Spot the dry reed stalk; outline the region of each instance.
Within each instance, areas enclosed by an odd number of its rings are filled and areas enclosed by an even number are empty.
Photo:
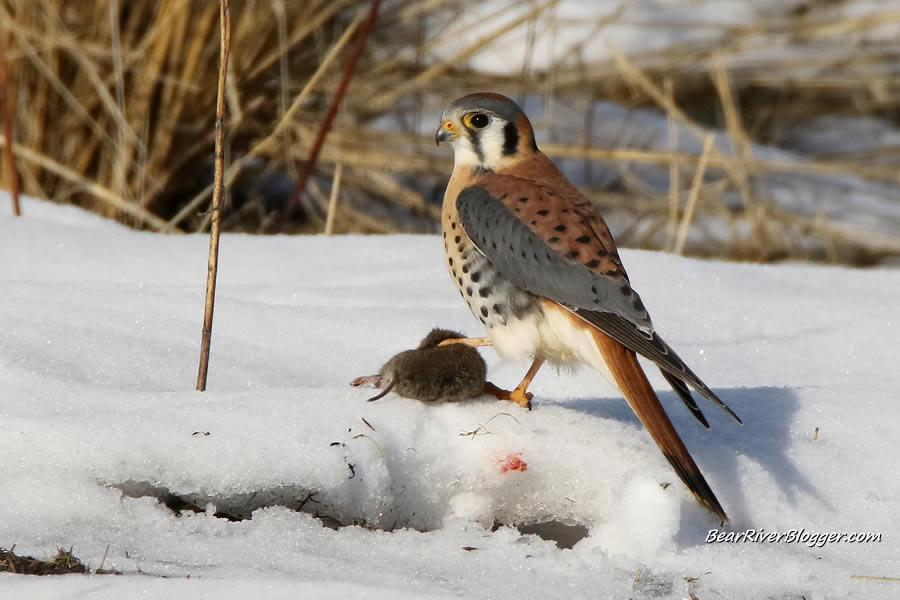
[[[312,33],[322,28],[325,23],[332,18],[342,9],[352,4],[354,0],[328,0],[310,8],[310,17],[299,22],[303,23],[297,27],[284,46],[289,49],[294,47],[306,39]],[[254,63],[247,76],[252,79],[258,77],[281,59],[281,52],[284,48],[278,47]]]
[[[143,224],[156,231],[171,233],[180,233],[179,229],[133,202],[129,202],[108,189],[84,177],[78,173],[46,156],[33,151],[18,144],[12,144],[12,150],[19,158],[42,168],[73,184],[104,203],[136,219]],[[8,147],[4,140],[0,140],[0,146]]]
[[[399,97],[410,94],[453,67],[455,67],[475,54],[486,46],[530,20],[551,7],[556,5],[561,0],[549,0],[535,6],[503,26],[484,36],[452,56],[427,68],[412,79],[393,88],[377,96],[367,103],[368,110],[373,113],[386,109]]]
[[[288,91],[290,87],[290,76],[288,66],[287,26],[284,0],[272,0],[273,11],[276,17],[278,37],[279,59],[279,115],[282,120],[288,109]],[[289,130],[285,129],[282,135],[282,143],[284,147],[290,147],[293,142]],[[288,175],[296,181],[298,174],[294,162],[287,162]]]
[[[389,199],[393,203],[406,209],[411,213],[425,215],[435,222],[440,218],[441,207],[433,203],[427,203],[420,193],[403,185],[387,173],[373,168],[359,168],[353,178],[365,188],[370,188],[383,198]]]
[[[65,115],[58,122],[53,124],[54,129],[66,131],[73,118],[88,125],[94,134],[86,148],[77,135],[69,136],[62,136],[64,152],[69,153],[74,157],[71,167],[74,172],[83,172],[91,161],[98,142],[103,143],[110,156],[120,156],[117,141],[106,132],[105,120],[110,117],[129,140],[139,143],[136,136],[118,109],[116,102],[106,89],[105,85],[95,66],[83,51],[72,51],[70,55],[79,65],[78,75],[80,79],[75,83],[64,83],[57,74],[59,64],[54,60],[46,60],[28,40],[27,29],[17,27],[11,30],[29,62],[44,78],[65,102],[72,111],[72,115]],[[86,94],[85,90],[89,90],[91,94],[90,98],[99,102],[107,111],[99,121],[90,115],[90,107],[78,99]],[[41,33],[45,36],[57,34],[66,36],[66,32],[59,32],[60,23],[56,20],[50,20],[51,31]],[[0,11],[6,19],[9,12],[0,4]],[[126,214],[130,214],[134,211],[122,211]],[[40,37],[42,45],[45,37]],[[74,143],[82,143],[77,148]],[[101,22],[109,22],[106,18]]]
[[[728,73],[721,57],[717,55],[712,59],[712,77],[714,85],[719,96],[725,118],[727,130],[731,139],[736,155],[742,159],[736,163],[732,171],[735,176],[735,181],[745,209],[750,214],[754,216],[752,220],[751,236],[758,247],[764,247],[767,241],[766,228],[766,216],[765,205],[757,200],[751,189],[748,169],[755,161],[752,144],[744,127],[731,92]]]
[[[798,215],[785,210],[777,209],[772,211],[774,220],[788,225],[801,227],[817,233],[822,239],[839,241],[875,251],[882,250],[888,255],[893,254],[900,254],[900,238],[886,233],[874,232],[855,225],[825,220],[817,216],[813,217]]]
[[[398,230],[390,223],[385,221],[361,212],[345,203],[338,205],[336,220],[343,224],[345,231],[357,231],[361,233],[387,234],[396,232]]]
[[[342,162],[356,169],[364,169],[375,170],[387,173],[429,174],[440,176],[446,176],[452,164],[449,157],[443,157],[417,153],[413,150],[405,151],[388,151],[384,152],[371,148],[355,148],[349,145],[330,141],[323,149],[320,157],[322,161],[331,163]],[[301,160],[306,156],[301,149],[292,149],[289,154],[297,160]],[[266,151],[260,155],[269,155]]]
[[[198,93],[199,89],[192,89],[193,82],[202,73],[205,44],[201,41],[210,39],[217,20],[217,11],[209,10],[199,15],[190,22],[191,33],[190,42],[183,50],[183,64],[176,77],[163,87],[164,103],[172,109],[163,111],[154,132],[155,146],[162,148],[170,148],[176,144],[176,130],[179,125],[179,117],[182,113],[182,109],[189,100],[191,94]],[[169,179],[170,173],[169,168],[177,168],[177,163],[168,168],[168,156],[160,152],[147,157],[149,171],[156,174],[157,186],[152,182],[139,197],[144,206],[150,205],[158,193]],[[172,19],[179,18],[171,25],[180,29],[187,27],[187,16],[183,10],[174,10],[169,13]],[[200,151],[194,149],[187,151],[187,155],[195,155]]]
[[[234,178],[255,158],[260,155],[268,148],[276,149],[278,140],[281,133],[290,123],[306,98],[316,87],[334,61],[361,24],[364,13],[359,12],[354,19],[321,62],[304,87],[270,133],[255,145],[243,156],[230,165],[225,175],[226,185],[230,185]],[[198,208],[209,196],[213,190],[213,185],[209,185],[189,201],[169,222],[173,226],[178,225]]]
[[[588,42],[600,34],[603,29],[612,24],[619,24],[623,23],[622,16],[626,10],[630,0],[623,0],[614,10],[607,15],[597,18],[594,23],[590,32],[584,37],[582,41],[573,43],[567,50],[561,53],[559,57],[550,68],[551,74],[554,75],[559,71],[561,66],[567,61],[577,56],[579,51],[583,53],[584,49]],[[558,26],[564,24],[565,20],[557,17],[553,21]],[[579,20],[577,24],[583,24],[583,21]]]
[[[420,0],[416,2],[401,3],[399,7],[399,11],[396,16],[398,22],[407,22],[426,17],[449,4],[458,4],[457,0]]]
[[[455,39],[462,35],[467,25],[462,25],[455,27],[451,27],[433,38],[424,40],[416,49],[417,53],[429,53],[442,44]],[[392,71],[402,67],[410,58],[401,54],[375,65],[371,72],[371,76],[378,77],[386,75]],[[405,20],[420,16],[425,7],[429,7],[433,10],[456,0],[432,0],[410,4],[409,8],[418,7],[418,10],[403,11],[399,18]],[[483,21],[488,21],[509,11],[509,6],[501,4],[498,8],[483,17]]]
[[[680,186],[680,171],[676,162],[672,160],[669,165],[668,219],[666,241],[663,248],[670,251],[674,246],[677,230],[678,203]],[[671,114],[667,114],[667,128],[669,148],[671,152],[676,152],[678,147],[678,138],[677,125]],[[668,101],[674,103],[674,98],[672,78],[665,78],[664,89]]]
[[[119,25],[119,11],[118,0],[109,0],[109,16],[116,98],[116,114],[125,115],[125,108],[124,72]],[[126,180],[130,157],[128,150],[126,128],[119,126],[118,131],[117,149],[120,150],[113,166],[113,176],[115,184],[114,191],[121,196],[128,196]],[[104,85],[100,89],[105,89]]]
[[[19,87],[39,96],[28,101],[21,121],[29,123],[22,140],[27,146],[60,162],[129,200],[159,213],[158,199],[178,174],[174,171],[210,152],[213,140],[198,145],[190,128],[200,128],[211,113],[200,94],[214,48],[204,31],[216,18],[215,5],[195,0],[132,0],[127,4],[114,0],[94,4],[77,20],[60,0],[34,0],[41,8],[33,11],[25,0],[0,0],[0,29],[11,29],[21,65]],[[253,16],[240,19],[238,67],[228,79],[229,108],[235,113],[235,98],[257,108],[267,95],[262,87],[269,81],[265,63],[283,61],[285,51],[291,50],[291,69],[297,64],[297,55],[314,44],[306,39],[322,31],[342,8],[356,4],[360,0],[323,0],[300,3],[283,3],[286,14],[281,23],[303,23],[290,31],[287,44],[277,42],[277,19],[260,18],[259,11],[245,11]],[[248,70],[261,81],[236,84]],[[61,193],[58,180],[50,179],[49,196]],[[38,194],[35,177],[26,178],[31,188]],[[253,95],[242,99],[247,84]]]
[[[870,166],[849,161],[821,160],[804,161],[785,159],[756,159],[752,165],[746,165],[751,174],[772,173],[854,175],[870,179],[894,183],[900,181],[900,174],[896,168]],[[541,148],[545,153],[564,158],[588,158],[595,160],[649,163],[666,166],[673,161],[680,165],[695,166],[699,158],[696,154],[635,149],[586,148],[582,145],[557,144],[541,144]],[[734,169],[742,162],[742,158],[713,155],[708,158],[709,166],[727,169]]]
[[[790,183],[790,175],[843,175],[848,185],[889,191],[900,183],[900,155],[884,145],[818,156],[802,149],[798,160],[760,160],[744,150],[755,144],[780,145],[782,134],[822,114],[876,118],[898,127],[900,80],[894,76],[900,48],[876,29],[900,21],[897,7],[873,7],[868,15],[847,15],[827,0],[815,0],[806,13],[745,25],[628,19],[621,9],[589,21],[560,18],[551,10],[524,16],[537,2],[510,13],[508,5],[483,18],[487,35],[471,46],[457,46],[461,12],[469,5],[459,0],[383,4],[370,43],[319,155],[325,171],[344,165],[342,188],[355,201],[337,206],[335,230],[408,230],[411,215],[431,215],[430,186],[440,187],[448,170],[448,158],[432,152],[430,138],[413,135],[422,119],[437,111],[435,95],[491,88],[515,96],[553,91],[548,110],[564,95],[581,107],[609,100],[628,106],[662,108],[672,123],[687,122],[700,141],[721,115],[736,153],[723,156],[712,150],[706,169],[724,169],[729,177],[702,188],[691,226],[704,236],[702,216],[715,218],[730,226],[730,238],[708,234],[723,253],[749,258],[770,256],[805,256],[821,246],[827,260],[846,260],[854,248],[873,254],[875,243],[860,232],[845,233],[840,218],[816,219],[766,203],[764,193]],[[31,149],[40,160],[27,160],[15,149],[23,192],[82,204],[142,227],[159,229],[140,212],[118,206],[136,204],[148,213],[195,231],[208,221],[200,213],[214,186],[190,178],[205,172],[214,142],[212,95],[202,96],[216,78],[216,3],[193,0],[104,0],[75,13],[63,0],[0,0],[0,29],[10,36],[7,58],[18,104],[15,148]],[[357,10],[367,9],[371,0],[254,1],[254,10],[235,12],[231,29],[233,53],[226,80],[228,142],[237,159],[226,169],[225,182],[256,187],[257,174],[289,173],[293,162],[306,159],[340,75],[317,68]],[[647,171],[622,169],[631,203],[601,198],[604,207],[616,205],[620,227],[638,243],[673,246],[678,229],[679,176],[696,167],[700,153],[654,152],[617,144],[608,149],[592,148],[588,136],[572,145],[541,145],[557,157],[575,156],[590,170],[594,160],[652,163],[670,172],[668,196],[646,182]],[[703,28],[707,35],[660,49],[627,53],[628,70],[612,57],[594,61],[587,38],[569,41],[566,27],[575,23],[594,32],[610,22],[638,27]],[[519,31],[537,48],[538,35],[560,42],[552,67],[540,71],[525,63],[513,76],[478,73],[461,64],[504,34],[509,20],[522,15]],[[251,222],[274,198],[250,192],[223,226],[247,226],[233,217],[245,213]],[[326,220],[327,194],[314,193],[308,225],[289,224],[310,232]],[[748,210],[739,211],[730,202],[729,180]],[[365,210],[382,216],[382,226],[366,221]],[[705,251],[692,237],[686,252]],[[93,196],[84,182],[91,182],[103,197]],[[657,91],[667,104],[659,104],[647,90]],[[376,111],[368,105],[373,98],[385,105]],[[300,92],[304,101],[285,105]],[[324,76],[308,87],[313,72]],[[393,143],[370,144],[370,136]],[[408,93],[411,103],[395,101]]]
[[[21,209],[19,197],[19,188],[18,177],[13,149],[12,126],[12,120],[8,103],[8,67],[6,59],[6,37],[5,32],[0,32],[0,112],[6,145],[6,164],[9,180],[9,186],[12,203],[12,208],[14,216],[21,216]]]
[[[694,86],[703,97],[693,98],[705,103],[706,83],[703,72],[696,67],[705,63],[712,54],[718,53],[738,58],[749,52],[770,50],[773,45],[783,46],[785,52],[756,53],[751,60],[741,60],[741,66],[731,69],[736,81],[742,88],[758,84],[789,94],[794,90],[802,91],[814,86],[827,88],[833,81],[853,112],[861,110],[859,89],[871,81],[875,72],[864,68],[869,61],[892,73],[891,65],[896,63],[896,44],[878,40],[861,44],[850,42],[836,31],[851,31],[856,34],[894,23],[899,19],[896,8],[862,16],[843,16],[825,2],[812,5],[807,15],[738,27],[708,24],[620,20],[624,24],[672,29],[682,26],[688,28],[710,27],[721,29],[721,36],[707,41],[682,43],[656,50],[630,53],[630,58],[655,78],[674,77],[679,80],[679,88],[689,94]],[[554,75],[562,88],[572,91],[592,84],[608,88],[615,75],[614,60],[591,64],[587,78],[580,67],[561,68]],[[810,106],[818,107],[814,102],[796,102],[802,117],[809,118]],[[896,77],[881,75],[878,82],[896,90]],[[881,95],[885,101],[896,105],[897,93]],[[812,32],[819,30],[814,36],[805,35],[803,31]],[[816,50],[809,52],[814,42]],[[842,83],[848,74],[851,78]]]
[[[25,36],[22,32],[12,29],[13,33],[30,62],[66,103],[76,116],[87,123],[96,137],[108,143],[110,147],[114,146],[114,141],[106,132],[103,126],[95,119],[89,113],[68,88],[40,56],[32,44],[28,42]],[[13,20],[2,8],[0,4],[0,10],[4,19]]]
[[[666,111],[670,118],[674,117],[686,125],[691,133],[699,139],[704,139],[704,129],[678,107],[673,98],[671,103],[662,90],[651,81],[649,77],[624,56],[618,49],[609,44],[608,46],[624,78],[650,97],[662,108]],[[749,167],[743,162],[743,158],[739,157],[738,160],[723,162],[724,167],[733,181],[739,186],[741,180],[740,173],[748,173]],[[713,145],[714,151],[725,160],[726,157]]]
[[[333,235],[334,223],[338,197],[340,188],[343,164],[338,162],[335,167],[332,183],[332,188],[329,198],[326,221],[324,231],[324,235]]]
[[[323,144],[332,124],[342,100],[364,50],[377,16],[381,0],[372,0],[369,15],[359,31],[357,43],[347,64],[341,81],[333,97],[328,111],[321,124],[315,140],[312,145],[310,152],[300,176],[285,204],[282,213],[282,219],[287,219],[297,204],[305,189],[306,184],[314,169]]]
[[[321,159],[330,162],[343,162],[356,168],[408,172],[421,172],[426,171],[440,174],[448,169],[449,163],[445,158],[378,150],[365,150],[358,147],[344,146],[341,140],[347,140],[348,145],[360,137],[360,130],[343,132],[337,129],[330,137],[337,145],[325,145]],[[559,157],[586,158],[593,160],[608,160],[630,162],[645,162],[663,165],[675,163],[680,166],[695,166],[700,156],[682,153],[619,149],[586,148],[582,146],[555,144],[542,144],[543,148],[550,154]],[[808,163],[793,161],[777,161],[757,160],[753,166],[759,172],[792,172],[846,174],[864,174],[888,179],[896,177],[896,171],[888,168],[859,167],[855,164],[830,161],[815,161]],[[710,155],[707,159],[707,166],[731,166],[735,168],[740,164],[740,158]],[[724,207],[720,207],[720,216],[727,216],[730,212]],[[427,138],[423,137],[421,143],[425,147]]]
[[[689,227],[693,217],[708,160],[714,144],[715,138],[714,134],[710,133],[704,139],[702,152],[700,156],[697,168],[694,176],[675,244],[673,248],[673,252],[680,255],[683,253]]]
[[[201,392],[206,390],[210,352],[217,272],[222,203],[224,188],[224,148],[225,126],[224,119],[225,91],[231,35],[230,0],[220,0],[220,54],[215,123],[215,187],[213,196],[206,294],[202,332],[200,361],[196,389]]]

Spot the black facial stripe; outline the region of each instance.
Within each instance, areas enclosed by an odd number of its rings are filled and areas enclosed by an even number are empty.
[[[484,163],[484,155],[483,150],[481,146],[481,142],[479,132],[467,127],[473,150],[478,158],[479,163]]]
[[[507,122],[503,129],[504,139],[504,143],[502,153],[505,156],[509,156],[515,154],[518,145],[519,135],[515,125],[511,122]]]

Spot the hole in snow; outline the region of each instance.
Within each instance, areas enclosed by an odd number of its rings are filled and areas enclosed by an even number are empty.
[[[140,481],[128,481],[110,486],[121,491],[126,496],[134,498],[152,497],[178,515],[186,512],[205,513],[210,504],[215,506],[214,516],[232,521],[249,520],[255,510],[277,506],[308,513],[319,519],[325,526],[335,529],[345,526],[358,526],[389,531],[409,525],[402,523],[391,523],[387,521],[382,525],[376,525],[346,514],[316,493],[299,487],[288,486],[254,492],[212,496],[201,493],[175,493],[166,487]],[[554,542],[559,549],[569,549],[589,535],[589,528],[579,523],[568,523],[557,520],[549,520],[540,523],[526,524],[495,522],[492,530],[505,526],[515,527],[522,535],[536,535],[545,540]]]
[[[515,526],[521,534],[534,534],[545,540],[554,541],[559,549],[571,549],[577,543],[589,535],[589,529],[580,523],[568,524],[555,520],[545,522],[527,525],[521,525]]]
[[[307,512],[321,519],[326,526],[334,527],[346,524],[327,514],[327,510],[317,498],[315,493],[298,487],[284,487],[247,493],[240,493],[227,496],[215,496],[199,493],[174,493],[167,488],[146,482],[129,481],[119,484],[112,484],[111,487],[118,489],[126,496],[135,498],[146,497],[156,498],[159,502],[177,514],[185,512],[205,513],[207,505],[212,504],[217,509],[213,516],[233,521],[250,519],[254,510],[274,506],[282,506],[292,510]]]

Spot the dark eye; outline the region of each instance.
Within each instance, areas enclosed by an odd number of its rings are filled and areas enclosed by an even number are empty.
[[[490,120],[488,116],[482,113],[476,113],[471,117],[470,122],[472,126],[477,129],[481,129],[485,127],[489,124]]]

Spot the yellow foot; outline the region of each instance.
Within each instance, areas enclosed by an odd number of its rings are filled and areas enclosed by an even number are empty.
[[[475,338],[449,338],[442,341],[437,346],[444,346],[457,343],[462,343],[472,347],[479,347],[492,345],[490,340],[485,337],[479,337]]]
[[[485,393],[492,395],[501,400],[508,400],[516,403],[530,411],[531,409],[531,400],[534,394],[525,392],[521,389],[517,388],[512,391],[508,391],[498,387],[487,381],[485,387]]]

